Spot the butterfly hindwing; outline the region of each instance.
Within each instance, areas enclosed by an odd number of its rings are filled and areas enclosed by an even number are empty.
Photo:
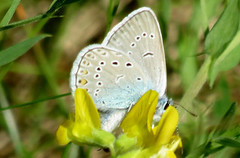
[[[92,45],[84,49],[79,55],[74,63],[73,68],[71,74],[71,83],[72,91],[74,92],[76,88],[83,88],[88,90],[88,92],[93,99],[96,105],[99,110],[116,109],[125,109],[134,104],[144,93],[147,90],[146,75],[144,75],[142,70],[136,62],[125,54],[119,51],[100,45]]]

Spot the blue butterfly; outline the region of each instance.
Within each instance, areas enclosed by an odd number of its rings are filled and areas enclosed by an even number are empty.
[[[144,7],[134,11],[127,16],[108,33],[102,44],[91,45],[83,49],[78,55],[75,61],[74,61],[70,79],[70,85],[73,93],[78,88],[82,88],[87,89],[95,104],[100,113],[102,129],[109,131],[114,130],[119,124],[125,115],[144,93],[151,89],[156,90],[159,94],[159,101],[154,119],[160,119],[160,115],[163,113],[169,102],[169,101],[165,94],[167,82],[165,56],[162,37],[159,24],[153,11],[150,8]]]

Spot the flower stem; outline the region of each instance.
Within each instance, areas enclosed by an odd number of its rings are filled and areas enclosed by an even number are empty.
[[[116,157],[116,152],[113,144],[110,148],[109,146],[111,152],[111,156],[114,157]]]
[[[197,74],[191,85],[188,88],[180,102],[180,105],[183,106],[190,111],[195,112],[193,111],[192,102],[193,100],[197,95],[200,91],[203,86],[207,80],[208,75],[210,66],[212,61],[212,60],[211,56],[208,56],[205,60],[203,64]],[[187,111],[183,109],[179,109],[180,116],[180,120],[183,121],[186,119],[186,115],[184,113]]]

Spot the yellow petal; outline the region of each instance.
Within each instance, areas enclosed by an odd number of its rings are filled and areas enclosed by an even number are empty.
[[[87,123],[83,122],[79,123],[80,122],[75,122],[72,128],[71,129],[71,133],[75,138],[90,137],[92,136],[92,132],[93,128],[90,127]]]
[[[83,89],[78,88],[75,92],[75,121],[78,122],[83,122],[87,124],[91,127],[98,128],[100,128],[101,125],[99,113],[98,112],[96,106],[95,106],[93,101],[85,89]]]
[[[121,124],[121,127],[126,134],[130,137],[137,137],[138,141],[140,145],[143,144],[145,145],[151,143],[153,138],[152,133],[151,124],[158,100],[158,94],[156,91],[150,90],[149,91],[145,93],[133,107],[123,120]]]
[[[176,109],[172,106],[169,106],[163,115],[159,123],[153,130],[154,134],[156,138],[156,145],[159,146],[166,144],[168,144],[172,136],[176,129],[178,122],[178,113]]]
[[[173,151],[167,151],[167,157],[170,158],[176,158],[176,156]]]
[[[176,156],[174,152],[170,150],[165,146],[161,146],[160,150],[157,152],[151,155],[151,158],[176,158]]]
[[[68,121],[66,121],[62,124],[61,124],[57,130],[56,135],[57,141],[59,145],[64,145],[68,144],[71,140],[68,135],[68,127],[72,126],[71,125],[71,123],[68,119]]]
[[[57,140],[60,145],[64,145],[70,142],[71,141],[76,144],[81,145],[85,144],[98,146],[108,148],[110,148],[113,153],[114,153],[114,148],[113,148],[115,140],[115,136],[112,134],[100,129],[100,117],[98,112],[91,98],[88,94],[86,90],[82,89],[77,89],[75,92],[75,115],[70,115],[70,120],[69,120],[65,122],[61,125],[59,127],[56,134]]]
[[[181,138],[177,135],[175,135],[173,136],[172,137],[169,144],[168,143],[167,148],[169,148],[169,150],[173,151],[173,152],[177,150],[175,149],[182,148],[182,143]]]
[[[148,99],[149,99],[147,103],[148,111],[144,113],[147,113],[147,127],[148,131],[152,133],[152,127],[153,117],[155,113],[157,104],[158,102],[158,93],[155,91],[151,91],[151,92]]]

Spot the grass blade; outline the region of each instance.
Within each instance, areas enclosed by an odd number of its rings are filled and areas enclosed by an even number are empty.
[[[59,95],[46,98],[35,100],[31,102],[20,104],[7,107],[0,107],[0,111],[2,111],[10,109],[18,108],[28,106],[34,104],[36,104],[42,102],[51,100],[59,98],[66,96],[71,95],[71,93],[67,93]]]
[[[30,38],[21,42],[10,47],[4,50],[0,51],[0,66],[7,64],[15,60],[19,57],[25,53],[36,43],[40,40],[44,38],[48,37],[51,35],[43,34],[32,38]]]
[[[47,17],[49,17],[45,14],[42,14],[38,15],[34,17],[26,19],[11,23],[11,24],[6,25],[2,27],[0,27],[0,31],[8,30],[9,29],[22,26],[26,24],[38,21]]]
[[[229,138],[218,138],[213,141],[215,142],[222,145],[236,148],[240,148],[240,142],[236,140]]]
[[[12,17],[15,12],[16,9],[20,2],[20,0],[13,0],[13,1],[9,9],[3,18],[0,24],[0,26],[4,26],[4,25],[8,24]]]

